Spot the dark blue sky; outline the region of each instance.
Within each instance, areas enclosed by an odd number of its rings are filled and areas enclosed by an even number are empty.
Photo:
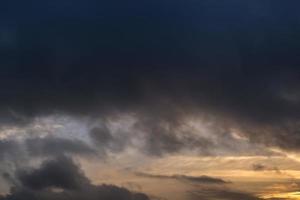
[[[296,1],[259,0],[245,1],[232,0],[224,1],[209,0],[205,1],[187,0],[122,1],[118,0],[108,1],[36,1],[13,1],[1,2],[0,22],[1,84],[2,97],[0,103],[2,109],[10,109],[33,116],[44,111],[50,112],[54,110],[87,112],[94,110],[94,106],[135,109],[137,105],[147,108],[151,104],[160,104],[159,97],[167,98],[171,101],[182,106],[191,101],[200,107],[207,107],[243,115],[249,112],[255,118],[263,119],[298,116],[299,107],[298,98],[300,63],[300,15],[297,8],[300,3]],[[292,97],[297,100],[288,99]]]

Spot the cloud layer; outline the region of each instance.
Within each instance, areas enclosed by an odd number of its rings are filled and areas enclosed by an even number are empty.
[[[162,122],[174,127],[187,116],[203,113],[212,115],[227,126],[242,129],[244,135],[252,141],[291,150],[297,150],[299,142],[298,134],[300,106],[298,56],[294,54],[298,49],[299,34],[294,25],[298,23],[299,14],[292,3],[288,2],[283,6],[277,1],[260,1],[242,2],[231,0],[226,2],[210,1],[197,2],[191,1],[185,2],[183,6],[181,1],[135,1],[130,3],[136,6],[127,6],[122,2],[117,0],[113,3],[91,1],[84,3],[76,0],[71,4],[54,1],[49,3],[34,1],[36,9],[17,1],[0,6],[6,11],[1,13],[3,24],[0,28],[1,51],[3,55],[1,61],[1,85],[2,97],[0,103],[1,114],[0,118],[1,124],[26,124],[36,117],[62,113],[74,116],[105,117],[115,112],[136,113],[141,120],[139,125],[154,132],[160,132],[152,142],[152,134],[148,135],[148,147],[155,154],[176,151],[184,143],[190,143],[191,138],[179,139],[166,133],[158,124]],[[24,10],[15,9],[14,5],[23,5]],[[210,140],[201,143],[210,144]]]
[[[91,199],[104,196],[108,199],[147,199],[148,197],[113,186],[95,186],[80,173],[72,161],[65,158],[55,159],[60,155],[88,159],[92,157],[102,161],[111,156],[122,160],[139,155],[139,162],[175,154],[203,156],[289,156],[289,153],[298,153],[300,145],[300,61],[298,53],[300,49],[300,15],[297,9],[300,4],[294,0],[283,3],[279,0],[253,0],[248,2],[237,0],[218,1],[214,0],[195,1],[191,0],[135,0],[128,2],[120,0],[104,1],[91,0],[87,2],[76,0],[71,2],[55,0],[49,1],[33,0],[29,3],[19,0],[0,2],[0,170],[10,174],[17,170],[14,190],[2,199],[36,198],[40,199],[65,198],[82,199],[85,194]],[[193,181],[223,181],[205,177],[174,176],[169,178]],[[32,171],[18,171],[32,162],[53,159]],[[214,193],[232,198],[255,199],[255,197],[221,191]],[[252,166],[254,171],[276,170],[257,164]],[[58,193],[47,188],[58,187],[64,190]],[[73,170],[65,170],[64,165]],[[69,178],[68,172],[75,177]],[[10,181],[8,176],[3,178]]]
[[[195,176],[177,175],[168,176],[166,175],[156,175],[144,173],[136,173],[136,175],[149,178],[164,179],[173,179],[181,181],[188,181],[193,183],[216,184],[225,184],[229,182],[223,180],[219,178],[212,177],[206,176]]]

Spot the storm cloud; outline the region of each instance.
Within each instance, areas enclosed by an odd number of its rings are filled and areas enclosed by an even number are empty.
[[[123,2],[117,0],[113,2],[98,2],[94,1],[65,3],[54,1],[50,3],[34,1],[29,5],[17,0],[12,3],[2,3],[0,35],[2,43],[1,48],[1,85],[0,118],[2,124],[22,124],[30,122],[32,118],[59,113],[75,116],[102,117],[116,112],[135,113],[158,125],[158,120],[168,121],[172,126],[186,116],[201,113],[216,116],[221,121],[228,120],[229,126],[239,127],[251,141],[291,150],[298,149],[299,143],[298,137],[300,100],[299,91],[299,57],[294,53],[299,51],[299,29],[299,14],[293,1],[282,6],[280,1],[259,1],[243,2],[232,0],[224,2],[214,1],[189,1],[185,2],[177,1],[134,1],[135,6],[128,6]],[[155,154],[176,151],[182,145],[178,138],[165,134],[157,134],[158,140],[153,141],[150,133],[148,147]],[[148,125],[152,132],[161,132],[158,126]]]
[[[263,119],[296,117],[298,105],[297,97],[298,79],[297,57],[291,54],[297,47],[297,34],[294,34],[292,15],[297,19],[298,13],[291,8],[292,4],[286,3],[286,8],[276,5],[280,1],[250,2],[240,2],[232,0],[227,2],[207,1],[200,2],[188,1],[185,7],[181,7],[181,1],[135,1],[136,7],[124,7],[120,0],[113,3],[91,1],[83,4],[92,10],[88,12],[80,7],[83,3],[79,1],[67,5],[54,1],[48,12],[43,14],[46,4],[35,1],[37,9],[31,10],[28,5],[23,5],[32,13],[25,18],[21,13],[7,12],[2,13],[7,19],[3,21],[17,21],[6,26],[16,26],[15,46],[3,60],[1,71],[3,92],[2,108],[16,113],[20,112],[29,116],[54,111],[93,112],[95,108],[103,109],[112,107],[118,109],[160,104],[165,105],[167,110],[172,104],[188,102],[223,110],[227,107],[229,112],[244,114],[248,112],[251,118]],[[1,7],[10,12],[15,8],[10,4]],[[64,16],[57,10],[64,8]],[[289,11],[289,16],[284,15]]]
[[[18,0],[0,2],[0,171],[7,175],[2,178],[10,181],[14,188],[2,200],[37,199],[104,199],[147,200],[148,196],[131,192],[126,189],[108,185],[93,185],[73,162],[71,158],[88,159],[92,157],[104,162],[106,158],[131,166],[149,159],[158,159],[178,154],[193,156],[279,156],[294,159],[298,157],[287,153],[299,153],[300,147],[300,40],[300,14],[298,10],[300,3],[296,1],[264,0],[253,0],[249,1],[231,0],[224,1],[212,0],[195,1],[191,0],[134,0],[127,2],[122,0],[102,1],[93,0],[49,1],[33,0],[29,2]],[[229,199],[258,199],[249,194],[219,190],[206,192],[206,196],[215,199],[219,196]],[[219,178],[180,176],[175,175],[167,178],[195,182],[227,182]],[[247,168],[256,171],[276,171],[273,167],[257,164],[251,166],[247,162]],[[33,162],[48,160],[38,168],[27,169]],[[206,199],[205,197],[196,192],[193,197]]]
[[[63,199],[79,199],[77,200],[86,199],[107,199],[115,200],[113,199],[130,200],[148,200],[147,195],[140,193],[133,193],[124,188],[111,185],[92,185],[79,168],[70,158],[62,156],[55,159],[46,161],[37,169],[33,169],[30,171],[18,171],[16,175],[19,184],[14,186],[9,194],[0,198],[2,200],[19,200],[40,199],[44,200]],[[62,191],[56,192],[50,189],[59,189]]]

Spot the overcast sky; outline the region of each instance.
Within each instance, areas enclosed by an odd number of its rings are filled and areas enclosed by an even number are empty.
[[[184,200],[300,200],[300,15],[298,1],[262,0],[112,0],[108,1],[90,0],[9,0],[0,3],[0,200]]]

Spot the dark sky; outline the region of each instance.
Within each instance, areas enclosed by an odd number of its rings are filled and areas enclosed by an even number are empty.
[[[200,1],[117,1],[33,1],[29,2],[11,1],[1,3],[1,86],[2,95],[1,102],[2,110],[11,109],[17,112],[22,112],[26,115],[34,115],[55,110],[82,112],[93,110],[95,105],[103,108],[109,106],[124,110],[124,107],[156,103],[157,96],[164,96],[174,102],[188,100],[198,104],[211,104],[220,108],[227,107],[234,112],[250,111],[262,118],[273,116],[297,115],[298,111],[299,49],[299,14],[296,1],[290,1],[283,4],[279,1]],[[262,106],[266,111],[260,113]]]
[[[132,112],[141,112],[147,115],[157,115],[163,118],[169,118],[178,108],[191,113],[198,109],[243,120],[247,123],[261,123],[274,124],[297,121],[299,117],[299,77],[300,73],[298,52],[300,47],[299,20],[300,15],[297,9],[297,1],[282,2],[269,0],[263,1],[257,0],[244,2],[235,0],[223,1],[171,1],[167,0],[157,1],[76,1],[36,1],[26,2],[16,1],[2,2],[0,36],[1,48],[1,97],[0,101],[1,119],[4,123],[27,123],[32,117],[59,112],[91,116],[113,111]]]
[[[137,137],[134,133],[124,136],[110,134],[106,124],[108,116],[113,116],[117,113],[134,113],[138,120],[134,126],[134,130],[139,130],[145,141],[142,152],[148,155],[162,156],[166,153],[173,153],[183,149],[199,149],[201,155],[211,154],[211,149],[223,147],[232,152],[238,150],[242,153],[255,151],[249,147],[231,147],[229,140],[234,140],[226,133],[233,128],[240,130],[253,145],[260,145],[298,152],[300,145],[299,127],[300,123],[300,16],[298,1],[260,0],[243,1],[239,0],[134,0],[130,1],[118,0],[103,1],[61,0],[33,0],[28,1],[12,0],[0,2],[0,126],[27,127],[37,119],[55,115],[64,115],[76,118],[103,119],[104,125],[93,127],[87,136],[93,139],[96,150],[78,140],[58,139],[49,135],[45,139],[35,138],[27,138],[24,142],[30,156],[55,156],[61,151],[73,154],[93,154],[95,150],[103,156],[107,151],[116,153],[121,152],[133,143],[131,139]],[[217,139],[212,140],[205,138],[196,139],[192,136],[179,137],[177,133],[185,118],[200,114],[214,117]],[[16,145],[13,141],[1,141],[0,146],[11,155],[17,151]],[[26,192],[22,185],[16,192]],[[100,188],[90,185],[91,189],[95,192]],[[7,199],[19,199],[12,196]],[[147,198],[143,196],[137,199]]]

